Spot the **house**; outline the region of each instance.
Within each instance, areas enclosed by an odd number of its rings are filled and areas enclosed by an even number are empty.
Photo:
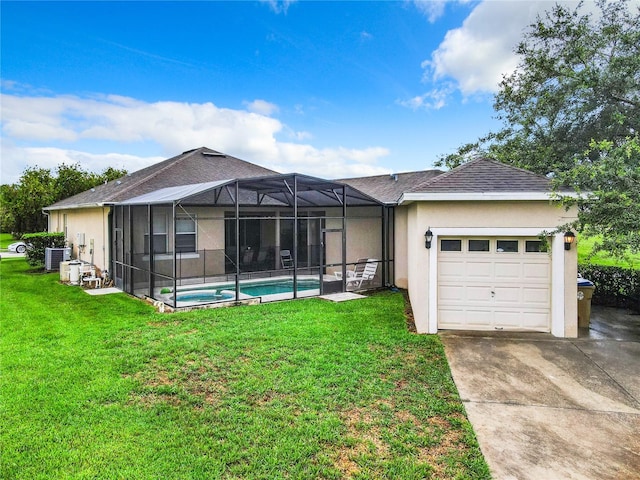
[[[201,147],[48,207],[50,231],[64,231],[77,256],[110,270],[117,286],[134,295],[153,298],[174,307],[259,298],[264,301],[351,290],[355,284],[367,288],[392,285],[408,289],[418,333],[435,333],[440,329],[539,331],[563,337],[577,336],[577,257],[575,248],[565,250],[564,232],[557,232],[557,226],[572,222],[577,214],[552,201],[549,179],[487,159],[478,159],[447,172],[433,170],[331,181],[299,174],[280,174],[206,148]],[[370,274],[364,281],[350,282],[365,263]]]

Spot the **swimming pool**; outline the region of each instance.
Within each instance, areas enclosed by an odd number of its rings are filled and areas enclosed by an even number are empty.
[[[219,293],[215,290],[205,290],[201,291],[196,291],[178,292],[176,298],[177,301],[182,302],[214,302],[218,301],[231,300],[235,298],[235,295],[232,293]]]
[[[235,283],[226,283],[224,284],[216,284],[197,286],[180,286],[177,292],[176,300],[182,303],[186,302],[191,303],[204,303],[226,301],[235,299]],[[240,293],[244,299],[251,297],[267,297],[273,295],[289,294],[293,292],[293,279],[289,277],[284,278],[275,278],[246,281],[242,281],[239,286]],[[297,287],[298,292],[313,290],[319,290],[319,278],[308,278],[302,279],[298,278]]]

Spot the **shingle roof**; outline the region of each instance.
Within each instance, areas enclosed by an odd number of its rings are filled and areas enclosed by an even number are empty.
[[[162,188],[239,178],[246,178],[273,175],[279,173],[274,171],[216,151],[205,147],[193,149],[115,180],[60,201],[46,208],[51,209],[73,208],[121,202]]]
[[[403,193],[444,173],[439,170],[426,170],[424,171],[410,172],[376,176],[345,179],[337,180],[340,182],[345,183],[382,202],[389,204],[396,203]]]
[[[406,192],[445,193],[482,192],[549,192],[551,188],[551,181],[546,177],[487,158],[478,158],[411,188]]]

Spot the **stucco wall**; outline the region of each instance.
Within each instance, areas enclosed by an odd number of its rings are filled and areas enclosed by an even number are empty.
[[[92,262],[101,269],[108,269],[108,259],[109,237],[108,223],[109,207],[97,207],[72,210],[57,210],[50,213],[49,218],[49,232],[64,232],[64,218],[66,213],[66,241],[68,245],[73,247],[72,252],[72,258],[78,258],[84,261]],[[79,248],[78,241],[78,233],[84,233],[85,243],[84,249]],[[93,241],[93,255],[91,251],[91,241]]]
[[[483,232],[483,236],[490,236],[491,229],[518,230],[534,232],[551,231],[557,226],[570,222],[576,217],[575,209],[568,212],[561,207],[545,201],[515,201],[511,202],[495,201],[478,201],[474,202],[418,202],[410,204],[396,212],[396,235],[401,231],[404,220],[402,209],[406,209],[406,252],[402,251],[401,242],[396,243],[396,283],[400,285],[402,277],[402,266],[406,261],[409,295],[411,300],[417,331],[424,333],[434,333],[435,319],[430,318],[430,299],[437,295],[436,285],[430,285],[429,270],[437,256],[432,251],[438,252],[435,241],[430,251],[426,249],[424,243],[424,232],[430,227],[437,235],[439,230],[455,228],[461,231],[468,229],[470,233]],[[577,335],[577,306],[576,295],[577,253],[574,245],[569,252],[556,245],[553,253],[563,255],[561,266],[563,270],[564,285],[555,285],[552,295],[564,296],[564,308],[559,312],[552,312],[554,325],[562,320],[564,327],[561,332],[554,330],[556,334],[572,337]]]

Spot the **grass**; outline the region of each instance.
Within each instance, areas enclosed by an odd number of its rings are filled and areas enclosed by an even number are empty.
[[[16,241],[12,236],[11,234],[7,233],[0,233],[0,250],[6,250],[8,246]]]
[[[248,479],[489,478],[489,473],[453,382],[439,337],[408,333],[402,294],[383,292],[363,300],[336,304],[316,299],[173,314],[157,314],[150,306],[122,294],[90,297],[79,288],[58,284],[56,274],[31,274],[23,259],[3,259],[0,267],[2,323],[0,397],[0,434],[3,478],[79,478]]]
[[[616,266],[635,269],[640,269],[640,254],[632,254],[630,252],[624,260],[613,257],[603,252],[591,256],[591,252],[594,244],[599,240],[597,237],[592,237],[588,238],[580,237],[578,243],[578,262],[581,264],[590,264],[606,266]]]

